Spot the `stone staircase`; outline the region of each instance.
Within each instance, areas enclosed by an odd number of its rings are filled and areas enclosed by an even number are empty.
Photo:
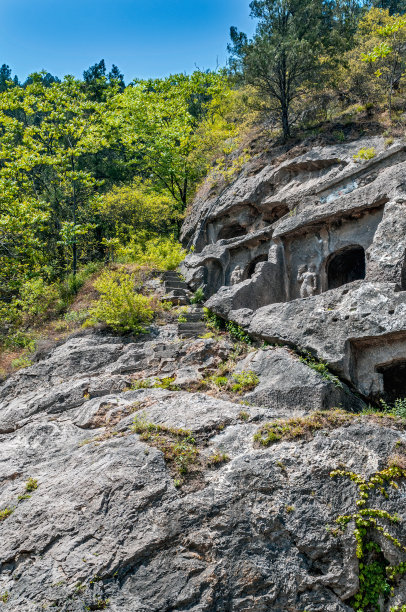
[[[164,299],[171,302],[176,305],[188,305],[191,294],[186,283],[176,271],[166,271],[163,276],[163,282],[165,294]]]
[[[185,306],[190,304],[190,298],[192,294],[186,283],[177,271],[169,271],[164,273],[163,278],[164,291],[165,291],[164,299],[171,302],[176,305]],[[187,320],[178,323],[178,336],[184,339],[189,338],[197,338],[202,335],[204,335],[207,331],[204,321],[204,309],[196,305],[190,305],[188,312],[181,314],[182,318]]]
[[[182,338],[196,338],[200,336],[205,334],[207,331],[204,321],[204,308],[197,306],[191,306],[189,311],[182,316],[187,320],[184,322],[178,323],[178,335]]]

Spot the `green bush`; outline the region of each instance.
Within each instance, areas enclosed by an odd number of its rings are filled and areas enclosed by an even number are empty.
[[[205,298],[204,292],[202,288],[198,288],[195,292],[190,301],[192,304],[199,304],[203,302],[204,302]]]
[[[381,402],[383,409],[385,413],[392,414],[395,416],[406,419],[406,398],[397,398],[393,404],[389,404],[382,399]]]
[[[353,159],[356,161],[360,161],[362,160],[366,161],[371,159],[375,157],[376,155],[376,151],[374,147],[370,147],[372,148],[361,148],[359,152],[358,153],[353,155]]]
[[[163,271],[168,270],[175,270],[186,256],[186,252],[178,241],[177,242],[173,236],[168,238],[154,238],[141,243],[136,238],[127,245],[119,248],[117,252],[118,261],[136,263],[140,265],[147,265],[154,269]]]
[[[254,389],[259,383],[259,379],[257,375],[254,371],[248,370],[250,371],[243,371],[239,374],[233,374],[233,378],[235,382],[232,386],[231,390],[240,394],[246,391]]]
[[[153,319],[154,313],[151,297],[135,293],[135,276],[123,270],[117,271],[106,271],[94,282],[94,287],[100,292],[100,296],[89,311],[89,316],[85,325],[93,325],[97,323],[103,323],[116,332],[127,332],[140,333],[144,331],[144,325],[148,323]]]

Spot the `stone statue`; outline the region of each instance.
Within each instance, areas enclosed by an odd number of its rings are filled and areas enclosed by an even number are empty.
[[[300,290],[300,294],[301,298],[305,298],[310,297],[315,295],[317,290],[317,279],[316,268],[312,263],[309,268],[305,265],[301,266],[298,271],[298,275],[297,279],[301,285]]]
[[[243,270],[238,264],[234,269],[231,275],[230,281],[231,285],[234,285],[240,283],[243,279]]]

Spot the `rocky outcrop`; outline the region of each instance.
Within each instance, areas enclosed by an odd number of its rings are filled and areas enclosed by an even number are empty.
[[[113,612],[265,612],[351,612],[366,575],[356,554],[353,519],[340,530],[336,519],[370,509],[378,529],[371,523],[366,536],[372,547],[362,559],[382,572],[405,561],[406,523],[405,482],[401,470],[406,468],[406,420],[367,413],[364,402],[406,396],[406,216],[406,147],[400,140],[386,150],[381,138],[287,154],[283,161],[252,160],[237,179],[219,195],[198,198],[183,228],[184,240],[195,247],[182,268],[190,289],[205,288],[208,307],[223,318],[237,322],[254,341],[245,346],[224,332],[206,333],[200,310],[190,311],[179,323],[152,327],[138,339],[88,330],[37,354],[35,364],[13,375],[0,386],[0,610],[17,612],[109,610]],[[406,577],[400,570],[376,604],[384,612],[406,604]],[[181,278],[172,273],[155,286],[183,303],[190,295]],[[355,162],[353,157],[360,149],[373,147],[377,153],[370,161]],[[357,483],[368,488],[369,496],[363,506]],[[391,465],[386,481],[378,478]]]
[[[13,510],[0,524],[1,539],[0,560],[0,609],[32,612],[50,608],[65,611],[107,609],[118,612],[192,610],[351,611],[350,598],[358,589],[358,565],[351,529],[337,536],[334,526],[337,515],[355,511],[356,487],[350,483],[333,481],[329,472],[343,465],[368,477],[383,468],[401,440],[406,441],[403,424],[350,416],[334,427],[304,438],[261,448],[253,437],[264,424],[277,418],[303,415],[312,410],[343,404],[354,407],[359,401],[344,387],[322,377],[285,348],[251,349],[236,362],[235,372],[256,371],[260,383],[242,396],[193,392],[195,381],[211,373],[236,349],[229,340],[201,339],[182,341],[170,324],[135,342],[93,333],[77,336],[51,351],[44,359],[10,378],[1,388],[0,482],[0,510]],[[201,459],[183,478],[182,486],[161,449],[132,430],[133,417],[167,431],[189,430]],[[406,519],[403,488],[375,501],[381,507]],[[175,388],[129,388],[134,380],[173,377]],[[382,537],[381,545],[391,563],[402,559],[394,547]],[[391,603],[403,601],[406,591],[400,582]],[[27,495],[26,486],[30,477],[39,485]],[[396,537],[405,539],[404,524],[398,523]],[[210,456],[223,456],[219,464],[210,465]]]
[[[406,282],[406,144],[399,140],[386,149],[382,138],[376,137],[345,144],[315,148],[277,164],[274,159],[253,176],[249,167],[208,207],[198,202],[194,212],[195,230],[185,224],[184,237],[195,245],[195,252],[186,259],[183,272],[192,287],[201,286],[209,299],[206,305],[221,317],[236,321],[255,337],[308,351],[326,363],[368,400],[406,395],[406,341],[405,295]],[[219,240],[227,227],[234,228],[238,235]],[[368,149],[371,159],[360,161],[358,153]],[[243,225],[244,235],[239,234]]]

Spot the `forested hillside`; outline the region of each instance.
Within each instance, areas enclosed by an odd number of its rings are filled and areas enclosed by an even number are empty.
[[[3,358],[11,354],[16,368],[27,363],[25,355],[32,351],[45,326],[50,320],[76,318],[80,324],[102,322],[119,331],[136,331],[157,309],[141,286],[129,306],[125,283],[134,284],[137,269],[175,269],[186,253],[177,241],[184,214],[206,176],[215,190],[231,182],[246,162],[258,152],[258,137],[263,147],[280,146],[283,151],[309,138],[343,142],[367,131],[384,133],[389,146],[393,137],[404,134],[406,126],[405,90],[406,22],[403,0],[368,4],[351,0],[254,0],[250,6],[258,25],[252,40],[232,26],[229,65],[215,72],[198,70],[191,75],[175,74],[164,79],[136,80],[126,85],[116,65],[108,73],[103,60],[86,70],[81,81],[69,75],[61,79],[44,72],[34,73],[22,84],[5,63],[0,70],[0,334]],[[71,315],[68,309],[89,277],[102,297]],[[125,320],[117,320],[114,310],[131,312]],[[103,297],[112,305],[108,313],[101,303]],[[374,153],[366,150],[360,154],[367,157]]]

